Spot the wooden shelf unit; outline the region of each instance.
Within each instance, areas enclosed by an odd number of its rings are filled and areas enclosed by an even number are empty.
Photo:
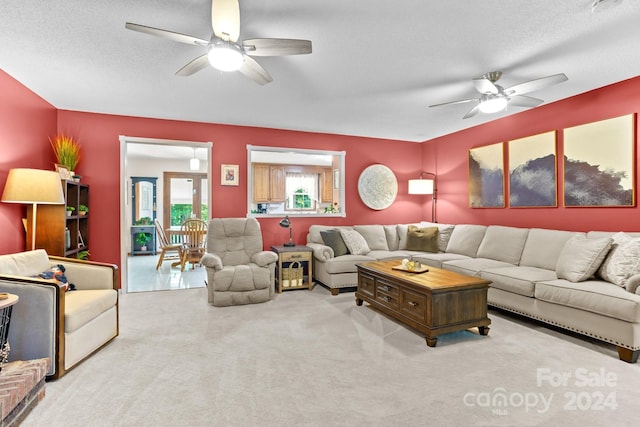
[[[79,208],[81,204],[89,207],[89,185],[78,183],[73,181],[63,180],[62,185],[65,198],[65,205],[37,205],[36,248],[45,249],[49,255],[77,258],[78,253],[89,248],[89,211],[84,215],[80,215]],[[31,250],[30,230],[28,230],[26,242],[26,249]],[[27,223],[32,224],[32,209],[28,208]],[[75,208],[71,215],[67,215],[66,206],[71,206]],[[66,234],[66,229],[69,229],[69,247],[67,247]]]

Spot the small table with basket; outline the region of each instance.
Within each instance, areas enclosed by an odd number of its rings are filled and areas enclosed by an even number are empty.
[[[295,246],[271,246],[271,250],[278,255],[278,262],[276,266],[276,287],[278,294],[286,290],[301,289],[313,290],[312,270],[313,266],[313,251],[310,247],[302,245]]]

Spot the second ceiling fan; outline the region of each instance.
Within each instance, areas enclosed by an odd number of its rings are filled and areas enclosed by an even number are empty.
[[[509,105],[532,108],[542,104],[543,100],[523,95],[568,80],[567,76],[562,73],[536,79],[505,88],[495,83],[502,77],[502,71],[494,71],[485,74],[478,78],[474,78],[472,81],[476,89],[480,94],[480,98],[472,98],[447,102],[429,106],[434,107],[472,102],[478,103],[462,118],[465,119],[475,116],[478,112],[489,113],[495,113],[503,110]]]
[[[308,40],[272,38],[262,38],[248,39],[239,41],[240,27],[240,13],[238,0],[213,0],[211,9],[213,34],[209,40],[171,31],[128,22],[124,25],[127,29],[187,44],[202,46],[208,48],[206,53],[192,60],[174,74],[181,76],[189,76],[205,68],[209,65],[222,71],[238,71],[259,84],[264,85],[273,80],[267,71],[256,61],[250,56],[278,56],[304,54],[312,53],[312,43]]]

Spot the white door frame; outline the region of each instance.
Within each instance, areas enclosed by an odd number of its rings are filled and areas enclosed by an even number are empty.
[[[208,211],[211,215],[211,198],[212,182],[211,178],[212,164],[212,142],[202,142],[149,138],[120,135],[120,194],[120,257],[121,293],[128,293],[128,247],[127,243],[130,233],[126,223],[127,221],[126,212],[131,211],[130,202],[130,187],[127,177],[127,144],[131,143],[155,145],[162,145],[181,146],[193,148],[207,148],[207,157],[208,205]]]

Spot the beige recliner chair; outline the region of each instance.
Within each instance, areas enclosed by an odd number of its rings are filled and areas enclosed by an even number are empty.
[[[225,306],[267,302],[275,295],[275,268],[277,260],[277,256],[274,252],[264,251],[260,226],[256,218],[214,218],[208,223],[207,242],[207,253],[201,258],[201,264],[206,267],[208,282],[208,302],[215,306]]]

